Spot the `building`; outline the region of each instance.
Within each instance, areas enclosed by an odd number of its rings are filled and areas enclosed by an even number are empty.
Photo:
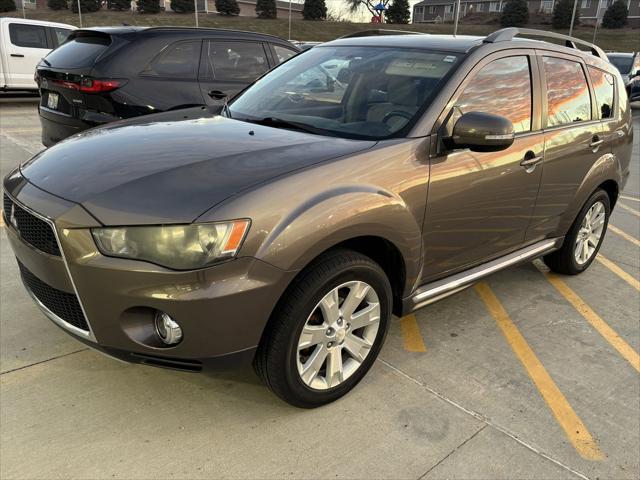
[[[255,12],[256,0],[237,0],[238,5],[240,8],[239,16],[255,17],[256,16]],[[278,18],[288,18],[289,14],[289,1],[277,0],[276,1],[277,14]],[[292,19],[302,19],[302,15],[303,3],[299,3],[294,0],[291,4],[291,13]],[[217,12],[215,6],[215,0],[207,0],[207,13],[213,13]]]
[[[439,23],[453,21],[457,0],[424,0],[414,5],[413,10],[412,23]],[[470,14],[497,14],[501,12],[506,4],[506,0],[460,0],[460,18]],[[583,23],[600,23],[607,8],[612,4],[614,0],[578,0],[578,7],[580,11],[580,18]],[[552,14],[555,3],[555,0],[527,0],[530,13]],[[629,11],[629,26],[640,26],[640,0],[626,0]]]

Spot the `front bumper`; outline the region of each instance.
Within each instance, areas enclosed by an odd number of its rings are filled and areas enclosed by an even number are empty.
[[[44,192],[27,182],[17,173],[5,180],[5,192],[18,207],[24,208],[48,221],[56,233],[61,255],[56,256],[34,247],[13,225],[9,213],[5,217],[7,236],[23,272],[23,280],[28,291],[48,317],[74,337],[92,347],[122,360],[193,371],[211,368],[225,368],[250,362],[272,310],[294,275],[250,257],[239,258],[197,271],[177,272],[143,262],[106,257],[98,253],[89,228],[99,225],[81,207]],[[183,331],[183,340],[175,346],[166,347],[158,340],[153,327],[153,316],[157,310],[166,312],[179,323]],[[66,298],[77,297],[87,322],[86,330],[65,322],[66,310],[48,309],[47,304],[54,294]]]

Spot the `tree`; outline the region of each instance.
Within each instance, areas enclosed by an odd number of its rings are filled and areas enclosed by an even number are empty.
[[[16,5],[14,1],[15,0],[0,0],[0,12],[4,12],[15,11],[16,9]]]
[[[107,9],[110,10],[122,11],[127,10],[131,8],[131,1],[129,0],[107,0]]]
[[[388,23],[401,24],[408,24],[410,20],[410,8],[408,0],[393,0],[393,3],[389,7],[386,13],[386,18]]]
[[[59,10],[68,9],[68,5],[67,0],[48,0],[47,4],[48,8],[49,8],[53,10]]]
[[[277,18],[276,0],[257,0],[255,10],[258,18],[267,19],[273,19]]]
[[[89,12],[96,12],[101,8],[101,4],[100,0],[80,0],[80,6],[82,13]],[[78,13],[78,0],[71,0],[70,5],[71,5],[71,9],[73,13]]]
[[[226,15],[239,15],[240,11],[240,8],[236,0],[215,0],[215,6],[218,13]]]
[[[303,9],[302,13],[305,20],[325,20],[327,16],[327,10],[325,0],[305,0]]]
[[[171,10],[177,13],[190,13],[194,12],[195,8],[193,0],[171,0],[170,5]]]
[[[574,0],[558,0],[555,5],[553,12],[552,25],[554,29],[565,29],[570,28],[572,15],[573,15]],[[579,24],[579,13],[580,9],[576,7],[574,26]]]
[[[501,15],[500,22],[503,27],[520,27],[524,26],[528,23],[529,15],[528,5],[526,0],[508,0]]]
[[[622,0],[617,0],[607,8],[604,14],[602,22],[602,27],[610,29],[616,29],[623,28],[628,22],[628,9],[626,3]]]
[[[137,11],[141,13],[155,14],[160,12],[161,10],[160,4],[160,0],[137,0]]]
[[[363,7],[367,9],[373,16],[378,16],[379,12],[374,8],[381,3],[386,8],[392,0],[346,0],[348,8],[352,13],[357,11]]]

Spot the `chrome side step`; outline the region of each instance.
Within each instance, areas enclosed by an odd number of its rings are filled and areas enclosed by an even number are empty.
[[[458,292],[472,285],[479,280],[491,274],[511,266],[534,259],[558,249],[562,244],[564,238],[555,238],[541,241],[500,258],[446,278],[419,287],[413,295],[404,302],[406,314]]]

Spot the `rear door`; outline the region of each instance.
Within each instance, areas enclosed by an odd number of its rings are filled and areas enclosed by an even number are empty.
[[[596,101],[592,96],[589,86],[587,68],[581,58],[554,52],[538,52],[538,61],[542,77],[543,117],[545,149],[544,158],[544,169],[539,196],[528,237],[532,239],[553,236],[565,235],[568,225],[563,225],[568,215],[573,218],[569,211],[584,180],[601,156],[611,152],[611,147],[607,137],[604,133]]]
[[[251,41],[222,41],[209,39],[204,41],[200,66],[199,82],[203,97],[208,104],[216,104],[220,101],[211,98],[208,93],[214,90],[221,91],[227,94],[227,99],[230,100],[247,86],[271,68],[266,51],[266,45],[261,42]]]
[[[48,54],[51,48],[47,32],[47,27],[40,25],[36,25],[12,22],[8,24],[8,36],[9,41],[4,43],[7,49],[8,85],[11,88],[37,89],[37,86],[34,80],[34,75],[36,66],[41,59]]]

